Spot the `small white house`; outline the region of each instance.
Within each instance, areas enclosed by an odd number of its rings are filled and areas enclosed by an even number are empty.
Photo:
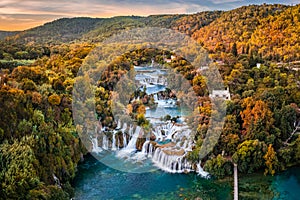
[[[257,63],[256,66],[259,70],[261,66],[261,63]]]
[[[229,88],[224,89],[226,90],[212,90],[212,93],[208,96],[211,98],[221,98],[226,100],[230,100],[231,99],[230,96]]]

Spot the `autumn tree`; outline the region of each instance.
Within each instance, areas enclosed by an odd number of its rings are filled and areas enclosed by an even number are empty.
[[[274,175],[276,171],[278,164],[278,160],[276,155],[276,151],[275,153],[273,146],[272,148],[272,144],[269,144],[268,149],[265,155],[264,156],[266,168],[264,173],[265,175],[268,174]]]
[[[264,101],[260,100],[255,101],[252,97],[247,97],[249,98],[244,99],[242,104],[245,109],[240,113],[243,121],[243,135],[250,139],[256,139],[264,140],[268,136],[271,129],[273,125],[274,120],[273,118],[273,114],[268,107],[268,106]]]

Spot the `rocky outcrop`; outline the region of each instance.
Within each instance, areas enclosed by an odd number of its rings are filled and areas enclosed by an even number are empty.
[[[150,135],[150,139],[151,141],[155,141],[156,139],[156,137],[154,133],[151,133]]]
[[[140,150],[141,152],[144,142],[145,144],[146,138],[142,137],[143,138],[138,137],[140,138],[137,138],[136,144],[136,148],[139,152]]]
[[[162,150],[165,154],[170,155],[183,156],[185,153],[186,152],[182,149],[164,149]]]

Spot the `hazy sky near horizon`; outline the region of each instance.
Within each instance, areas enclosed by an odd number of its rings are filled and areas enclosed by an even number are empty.
[[[22,30],[40,25],[58,18],[67,17],[77,17],[81,16],[94,17],[108,17],[124,15],[134,15],[145,16],[155,14],[170,14],[193,13],[209,10],[230,10],[245,5],[253,4],[272,3],[288,4],[290,5],[299,3],[299,0],[268,0],[264,1],[250,0],[174,0],[105,0],[53,0],[49,1],[45,0],[0,0],[0,30]]]

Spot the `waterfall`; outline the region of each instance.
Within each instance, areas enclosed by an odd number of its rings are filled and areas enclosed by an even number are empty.
[[[178,131],[179,131],[183,132],[182,131],[183,128],[179,128],[172,124],[174,123],[168,123],[156,126],[153,132],[157,139],[157,140],[162,141],[164,139],[172,139],[173,134],[174,134]],[[164,131],[165,135],[162,135],[162,130]]]
[[[202,167],[201,166],[201,160],[198,164],[197,162],[197,171],[198,175],[199,175],[204,178],[209,178],[209,173],[204,171]]]
[[[121,129],[123,133],[126,131],[127,127],[127,123],[123,123],[123,125],[122,129]]]
[[[98,147],[98,140],[93,138],[93,151],[100,152],[102,149],[114,151],[112,155],[123,159],[124,160],[140,164],[150,157],[154,165],[163,170],[173,173],[189,172],[195,170],[194,167],[196,163],[189,162],[186,158],[187,152],[192,151],[194,144],[192,137],[191,131],[187,125],[183,122],[181,125],[170,122],[159,121],[159,117],[164,117],[168,114],[173,116],[174,112],[169,109],[178,107],[175,99],[167,98],[160,98],[159,91],[164,91],[166,88],[165,84],[166,80],[162,71],[154,68],[149,69],[149,67],[134,67],[139,71],[135,78],[142,86],[140,90],[145,86],[148,95],[152,94],[155,102],[157,103],[157,107],[153,108],[149,108],[150,112],[150,121],[153,120],[152,132],[144,143],[140,152],[136,150],[137,141],[142,132],[142,128],[134,125],[125,123],[119,119],[115,119],[114,125],[116,125],[115,131],[111,131],[109,127],[99,127],[102,131],[102,148]],[[198,162],[197,167],[197,172],[203,176],[207,175]],[[157,117],[151,116],[153,111]],[[155,136],[155,141],[151,141],[150,138],[154,140],[153,133]],[[140,100],[139,96],[134,100]],[[120,148],[123,140],[123,148]],[[145,115],[149,114],[148,109]]]
[[[150,157],[152,157],[153,152],[153,148],[154,148],[152,144],[148,139],[143,145],[141,153],[142,152],[144,154],[145,154]]]
[[[152,159],[156,166],[165,171],[172,173],[177,173],[188,172],[192,171],[192,169],[191,165],[184,157],[184,155],[169,155],[164,152],[163,149],[159,148],[157,148],[154,153],[154,155]]]
[[[126,148],[126,149],[130,150],[128,149],[136,150],[136,142],[139,134],[141,130],[141,127],[140,126],[136,126],[135,132],[128,144]]]
[[[133,134],[133,128],[134,128],[132,124],[131,123],[129,130],[129,135],[132,136]]]
[[[116,156],[123,159],[129,160],[132,162],[141,162],[147,159],[147,158],[151,158],[154,165],[163,170],[172,173],[177,173],[188,172],[193,171],[192,165],[186,158],[186,152],[192,149],[193,142],[189,139],[188,139],[191,132],[186,126],[178,126],[172,123],[166,123],[160,124],[154,127],[153,132],[155,135],[159,145],[163,146],[155,148],[153,144],[149,139],[143,144],[141,152],[136,152],[136,143],[139,136],[142,130],[141,126],[136,126],[136,127],[131,124],[129,128],[126,123],[122,124],[118,122],[119,129],[112,132],[112,137],[110,141],[107,136],[108,135],[103,134],[102,139],[102,148],[98,147],[98,141],[95,137],[93,140],[93,152],[99,152],[103,149],[108,150],[116,151]],[[118,131],[122,131],[122,135],[123,139],[124,147],[118,151],[120,145],[117,145],[119,137],[117,136]],[[205,177],[209,174],[204,171],[198,163],[197,167],[197,171],[201,176]],[[128,130],[128,135],[125,132]],[[129,140],[127,139],[129,134]]]
[[[103,132],[102,146],[103,149],[108,150],[108,141],[107,137]]]
[[[117,152],[117,156],[123,158],[130,157],[132,153],[135,153],[136,149],[136,142],[138,137],[141,130],[141,127],[137,126],[134,133],[131,138],[126,147],[127,148],[124,148]],[[129,133],[130,131],[131,135],[133,131],[133,125],[132,127],[131,125]]]
[[[124,149],[127,145],[127,136],[125,132],[127,128],[127,123],[124,123],[122,128],[123,140],[123,147]]]
[[[92,152],[98,153],[102,151],[101,147],[98,146],[98,141],[97,137],[92,139],[92,143],[93,147],[92,148]]]
[[[153,148],[154,148],[151,142],[149,145],[148,155],[152,157],[153,152]]]
[[[161,131],[161,126],[157,126],[154,130],[153,132],[156,137],[156,138],[158,141],[162,141],[163,139],[163,137]]]
[[[113,132],[112,141],[112,149],[113,151],[117,150],[116,143],[116,131]]]
[[[125,133],[123,131],[123,148],[126,148],[127,144],[127,137]]]
[[[147,154],[148,153],[148,149],[150,141],[146,141],[143,145],[142,149],[142,153]]]
[[[158,100],[158,94],[154,94],[154,101],[157,102]]]

